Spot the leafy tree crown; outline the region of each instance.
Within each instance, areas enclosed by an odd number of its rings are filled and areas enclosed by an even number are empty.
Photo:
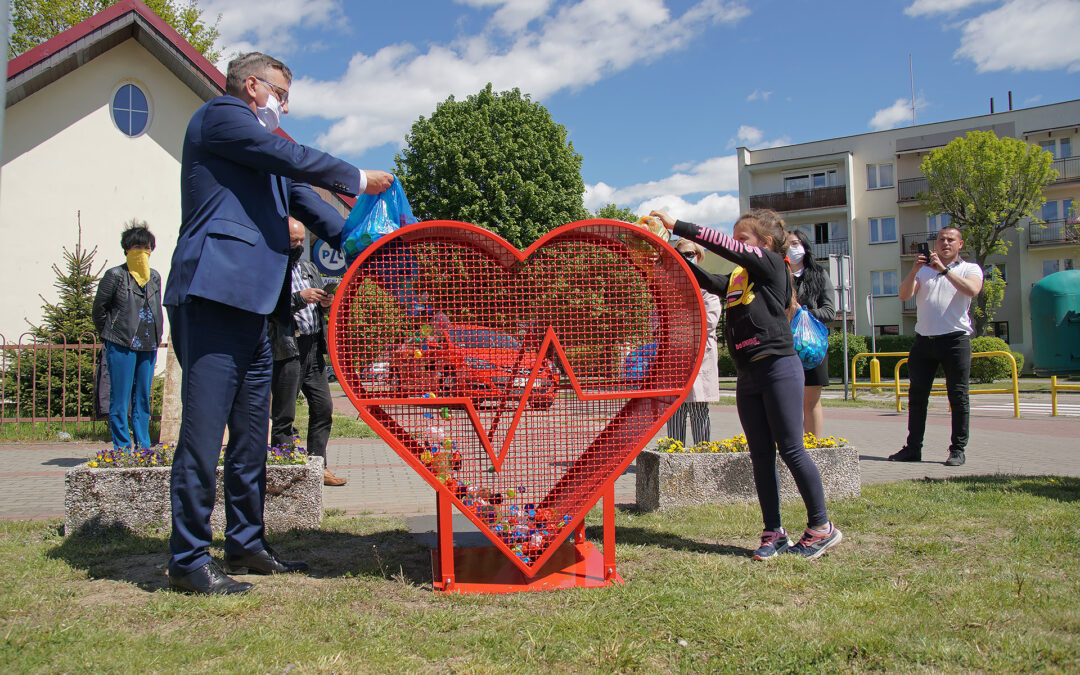
[[[587,217],[582,200],[584,184],[580,174],[582,158],[568,141],[566,129],[553,121],[547,109],[519,90],[493,92],[490,82],[483,90],[461,102],[451,97],[439,104],[430,118],[420,118],[412,127],[405,150],[395,156],[396,171],[416,216],[421,219],[449,219],[469,222],[494,230],[520,249],[554,227]]]
[[[114,4],[118,0],[12,0],[10,7],[10,32],[7,56],[11,59],[46,41]],[[145,4],[181,35],[188,42],[212,63],[220,57],[220,52],[213,49],[219,35],[218,27],[220,14],[211,25],[204,21],[197,0],[182,3],[177,0],[144,0]]]

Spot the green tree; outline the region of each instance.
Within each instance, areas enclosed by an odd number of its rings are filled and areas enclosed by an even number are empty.
[[[1038,219],[1037,212],[1044,202],[1043,187],[1057,176],[1051,166],[1053,155],[1035,145],[1009,137],[999,138],[989,131],[972,131],[967,134],[932,152],[924,159],[921,169],[928,182],[927,191],[919,195],[923,207],[930,213],[948,213],[954,225],[962,231],[966,249],[971,251],[975,262],[984,270],[989,256],[1006,254],[1010,244],[1005,237],[1011,231],[1020,229],[1019,224],[1023,218]],[[987,307],[988,293],[981,293],[973,305],[973,316],[976,335],[982,335],[986,325],[994,317]]]
[[[582,200],[584,184],[580,174],[582,158],[567,140],[565,127],[555,123],[545,108],[517,89],[495,93],[490,82],[482,91],[459,102],[452,96],[438,106],[429,119],[421,117],[412,127],[405,150],[395,156],[396,172],[419,220],[449,219],[469,222],[493,230],[521,249],[554,227],[587,217]]]
[[[4,396],[16,402],[21,417],[90,416],[93,412],[95,348],[78,346],[94,342],[96,334],[92,318],[92,307],[101,270],[93,271],[97,247],[87,250],[81,246],[81,225],[74,250],[62,247],[63,267],[52,265],[56,278],[54,285],[58,292],[58,301],[54,303],[42,298],[42,321],[36,325],[31,322],[32,334],[37,345],[20,351],[18,359],[4,374]],[[66,345],[63,349],[49,348],[45,345]]]
[[[613,203],[609,203],[593,212],[592,217],[597,218],[603,218],[622,221],[632,223],[634,223],[640,218],[632,209],[620,207]]]
[[[8,55],[12,58],[42,43],[114,4],[118,0],[12,0],[10,7],[10,30]],[[196,49],[212,62],[221,56],[213,47],[219,36],[218,26],[220,19],[220,14],[212,25],[208,25],[203,19],[197,0],[182,4],[177,0],[144,0],[145,4],[173,28]]]

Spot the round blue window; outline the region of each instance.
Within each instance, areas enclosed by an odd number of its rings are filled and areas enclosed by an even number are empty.
[[[137,86],[133,84],[124,84],[117,90],[112,102],[112,114],[117,127],[128,136],[136,136],[142,133],[147,127],[150,112],[148,99],[143,91]]]

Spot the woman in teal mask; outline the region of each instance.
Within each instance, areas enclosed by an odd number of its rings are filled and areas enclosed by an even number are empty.
[[[126,256],[126,263],[107,270],[99,283],[93,309],[94,325],[103,342],[103,354],[111,383],[109,425],[115,449],[149,448],[150,394],[157,352],[163,331],[160,274],[149,267],[149,257],[155,246],[155,238],[144,222],[133,221],[122,233],[121,244]]]

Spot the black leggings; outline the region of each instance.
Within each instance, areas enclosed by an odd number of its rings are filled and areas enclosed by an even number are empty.
[[[804,368],[796,355],[779,357],[769,356],[739,368],[737,386],[737,410],[748,442],[756,488],[766,530],[777,530],[781,528],[779,481],[776,465],[777,450],[793,476],[807,510],[808,526],[820,526],[828,521],[820,473],[803,446],[803,406]]]

